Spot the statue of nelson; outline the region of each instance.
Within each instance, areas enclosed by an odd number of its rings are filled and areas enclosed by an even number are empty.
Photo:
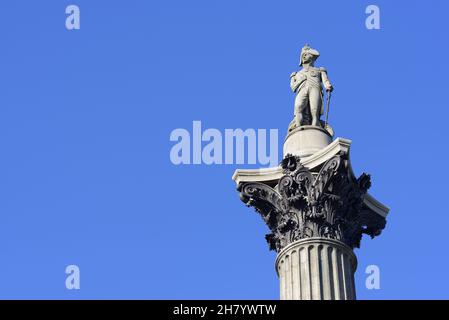
[[[304,125],[322,126],[320,119],[320,117],[323,113],[323,94],[322,85],[327,92],[332,92],[333,88],[328,78],[326,69],[321,67],[315,67],[314,63],[319,56],[319,52],[305,44],[301,51],[300,62],[301,70],[297,72],[293,72],[290,77],[291,81],[290,83],[292,91],[296,93],[294,108],[294,113],[295,117],[289,128],[289,131],[296,127]]]

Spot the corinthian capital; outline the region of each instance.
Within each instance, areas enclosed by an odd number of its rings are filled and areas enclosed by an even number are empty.
[[[364,199],[371,184],[369,175],[364,173],[358,178],[353,177],[348,160],[344,155],[336,155],[324,163],[319,170],[312,171],[302,165],[298,156],[287,155],[281,163],[282,175],[273,187],[265,183],[259,182],[240,182],[238,186],[241,200],[247,205],[254,207],[264,220],[271,232],[265,236],[271,250],[279,251],[287,245],[297,240],[314,237],[328,238],[341,241],[352,248],[359,247],[362,234],[367,234],[373,237],[379,235],[386,222],[384,217],[371,210],[364,205]]]

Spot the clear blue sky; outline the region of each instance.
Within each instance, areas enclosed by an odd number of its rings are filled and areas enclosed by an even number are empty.
[[[355,250],[360,264],[356,276],[358,298],[449,298],[448,251],[449,204],[447,159],[448,155],[448,23],[449,5],[447,1],[210,1],[107,1],[103,0],[45,1],[1,1],[0,6],[1,51],[0,56],[0,144],[0,298],[155,298],[180,299],[185,298],[278,299],[279,291],[274,266],[275,253],[269,252],[263,236],[267,231],[259,216],[240,202],[231,175],[240,165],[173,165],[169,159],[171,131],[176,128],[191,129],[193,120],[201,120],[204,128],[279,128],[280,149],[293,111],[293,96],[289,87],[289,74],[298,68],[299,49],[307,42],[322,53],[317,65],[326,66],[335,88],[330,119],[337,136],[353,139],[351,158],[356,174],[366,171],[372,175],[371,194],[392,208],[385,231],[378,239],[363,238],[361,250]],[[81,269],[81,290],[71,292],[65,288],[65,266],[76,263]],[[65,28],[65,6],[74,3],[81,8],[81,30],[69,31]],[[365,290],[365,268],[372,263],[381,268],[381,290]],[[381,30],[365,29],[365,7],[373,3],[381,8]]]

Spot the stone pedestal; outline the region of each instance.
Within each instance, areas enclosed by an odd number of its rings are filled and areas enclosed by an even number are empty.
[[[296,155],[302,158],[312,155],[324,148],[332,142],[332,137],[329,132],[322,128],[317,126],[312,126],[308,125],[296,128],[287,134],[284,144],[283,149],[283,155],[284,157],[288,154]]]
[[[351,248],[339,241],[322,238],[310,238],[297,241],[287,246],[279,252],[276,261],[276,270],[279,277],[280,285],[280,300],[352,300],[356,299],[355,292],[354,275],[357,264],[357,260]]]

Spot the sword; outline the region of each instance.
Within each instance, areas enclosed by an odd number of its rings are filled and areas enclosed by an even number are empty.
[[[330,105],[331,91],[328,91],[327,96],[326,108],[326,112],[325,125],[324,127],[325,129],[328,124],[329,109]]]

